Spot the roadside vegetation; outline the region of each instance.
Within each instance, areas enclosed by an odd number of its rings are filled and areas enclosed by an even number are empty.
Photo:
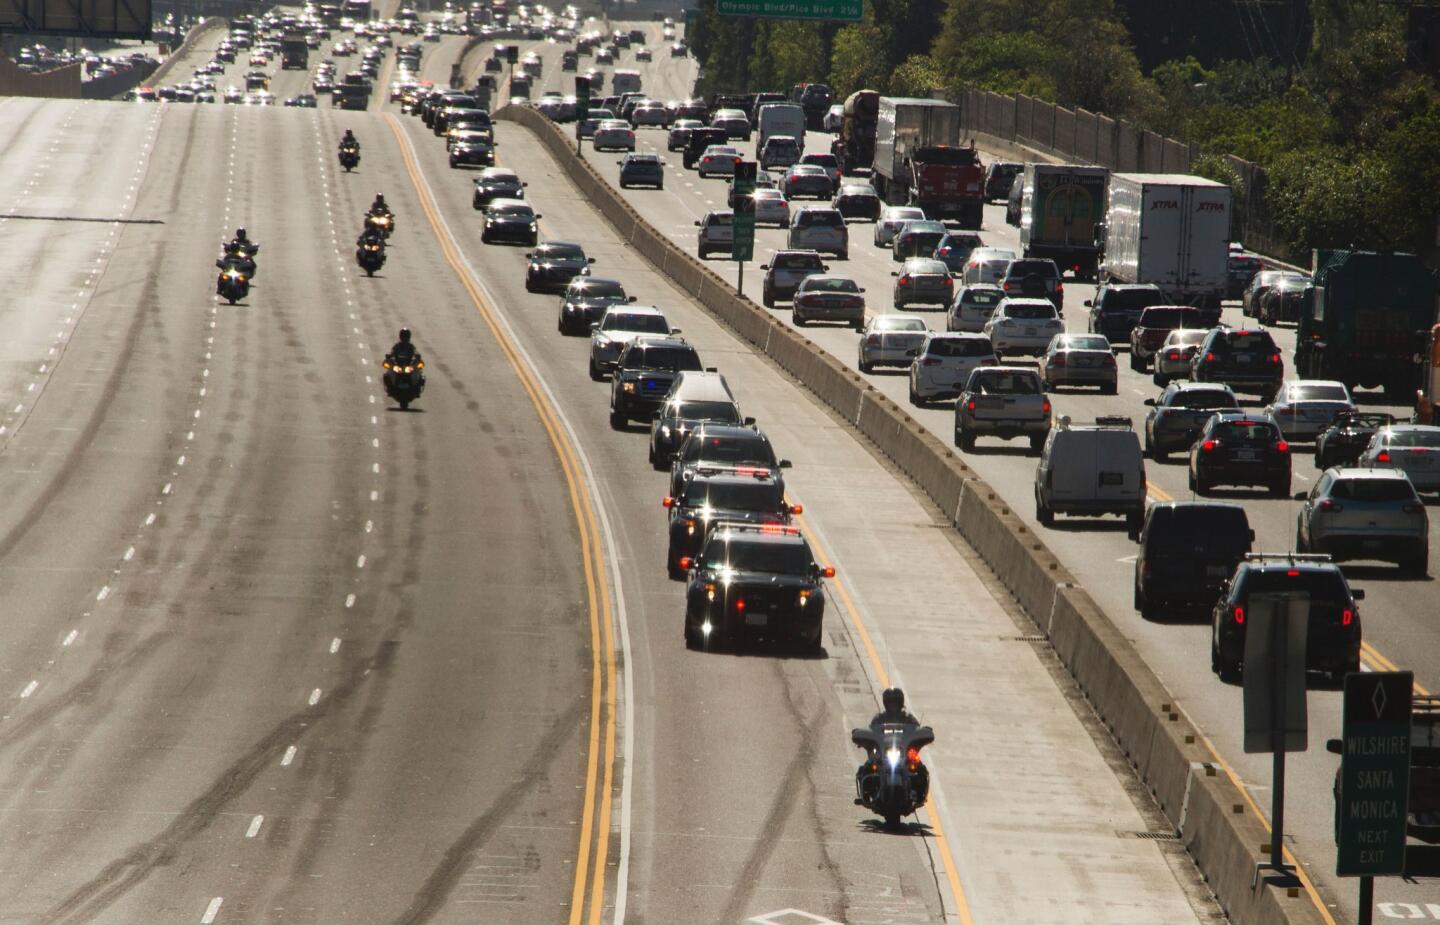
[[[1290,5],[1252,5],[1289,18],[1271,22],[1263,11],[1227,30],[1225,19],[1245,4],[1196,2],[1189,15],[1212,22],[1209,32],[1151,14],[1136,0],[867,0],[865,21],[848,24],[729,18],[714,14],[714,0],[701,0],[705,14],[694,44],[705,68],[704,91],[784,89],[801,82],[828,82],[839,99],[864,86],[892,95],[929,95],[932,90],[972,87],[1025,95],[1106,114],[1200,147],[1196,171],[1236,185],[1240,181],[1222,155],[1234,155],[1267,168],[1267,199],[1278,229],[1294,248],[1349,246],[1434,252],[1440,209],[1440,91],[1407,45],[1405,12],[1368,0],[1291,0]]]

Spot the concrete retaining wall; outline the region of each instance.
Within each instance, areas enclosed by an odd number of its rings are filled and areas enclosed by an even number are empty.
[[[1229,776],[1216,773],[1197,730],[1176,707],[1174,699],[1128,641],[1048,549],[964,461],[905,411],[831,356],[752,302],[735,294],[732,286],[643,220],[589,164],[575,154],[571,137],[531,108],[505,106],[495,115],[534,131],[580,190],[616,228],[618,233],[679,286],[853,424],[932,498],[1045,634],[1193,856],[1224,907],[1237,925],[1316,925],[1324,919],[1303,891],[1294,897],[1264,884],[1251,889],[1253,866],[1264,858],[1265,829]]]
[[[37,73],[24,70],[7,56],[0,54],[0,96],[14,96],[48,98],[79,98],[83,64],[78,62],[48,71]]]
[[[161,65],[148,61],[134,63],[124,70],[116,74],[85,81],[81,85],[81,96],[85,99],[104,100],[117,98],[140,85],[157,72]]]
[[[149,81],[154,85],[159,85],[167,79],[176,64],[190,53],[202,38],[216,31],[227,27],[227,20],[222,17],[210,17],[195,26],[180,45],[175,48],[162,64],[149,75]]]

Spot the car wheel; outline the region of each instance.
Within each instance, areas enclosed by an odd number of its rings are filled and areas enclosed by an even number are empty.
[[[1141,372],[1145,371],[1145,366],[1142,360],[1136,353],[1132,346],[1129,360],[1129,364],[1132,371]]]
[[[1154,445],[1149,448],[1151,457],[1157,462],[1162,463],[1167,462],[1169,457],[1169,452],[1158,445]]]
[[[796,327],[804,327],[808,325],[808,320],[797,312],[793,314],[793,320]]]
[[[1102,385],[1101,390],[1101,394],[1108,395],[1118,395],[1118,383],[1112,383],[1114,382]]]
[[[964,452],[970,452],[975,449],[976,439],[974,435],[957,429],[955,440],[956,446]]]
[[[1053,510],[1037,499],[1036,508],[1036,517],[1037,521],[1040,525],[1048,528],[1054,526],[1055,519]]]
[[[848,250],[844,250],[837,252],[836,257],[839,260],[848,260]]]
[[[1240,681],[1241,677],[1241,667],[1239,663],[1227,661],[1217,653],[1217,675],[1222,682],[1229,683],[1236,683]]]
[[[922,407],[925,405],[925,401],[919,395],[912,384],[909,386],[908,391],[909,402],[917,407]]]
[[[774,308],[775,302],[772,292],[768,288],[762,289],[762,304],[768,308]]]
[[[612,410],[609,416],[609,422],[612,429],[621,430],[625,428],[628,424],[628,416],[618,411]]]
[[[1169,378],[1157,372],[1152,377],[1152,381],[1157,387],[1164,388],[1168,386]]]
[[[590,378],[594,381],[603,381],[604,375],[592,357],[589,363],[589,372]]]
[[[1272,498],[1285,498],[1289,495],[1290,483],[1288,478],[1282,482],[1278,481],[1269,486],[1269,493]]]
[[[1046,437],[1042,435],[1040,436],[1034,436],[1030,437],[1029,442],[1030,448],[1033,453],[1039,454],[1043,449]]]
[[[852,326],[853,330],[858,333],[863,332],[864,328],[864,323],[863,319],[855,321]]]
[[[686,648],[692,650],[697,650],[701,648],[703,644],[700,631],[698,627],[692,628],[687,620],[684,627],[684,640]]]
[[[874,365],[868,362],[861,356],[857,364],[860,372],[864,374],[871,374],[874,370]]]
[[[1428,545],[1422,545],[1417,552],[1400,563],[1402,570],[1411,576],[1422,577],[1428,574]]]

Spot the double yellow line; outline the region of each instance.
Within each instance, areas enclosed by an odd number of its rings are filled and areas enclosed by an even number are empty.
[[[423,180],[410,143],[395,115],[386,113],[385,117],[393,133],[420,203],[444,255],[515,372],[547,434],[562,469],[579,536],[586,587],[592,658],[591,706],[581,829],[570,906],[569,925],[599,925],[604,905],[606,858],[608,850],[617,734],[617,670],[613,624],[613,603],[606,575],[603,542],[583,464],[545,390],[509,337],[495,310],[472,277],[456,244],[446,229],[427,185]],[[585,919],[587,891],[589,895],[589,917]]]

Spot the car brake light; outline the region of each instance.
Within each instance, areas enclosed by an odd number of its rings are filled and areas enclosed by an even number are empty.
[[[1101,364],[1107,367],[1112,367],[1116,366],[1116,360],[1113,354],[1104,356],[1104,358]]]
[[[1289,453],[1289,443],[1283,440],[1281,440],[1276,442],[1274,449],[1278,452],[1283,453]]]
[[[1209,452],[1214,450],[1219,445],[1217,440],[1207,439],[1202,444],[1201,451]]]
[[[898,281],[898,285],[905,286],[909,285],[910,280],[908,276],[901,276]]]
[[[949,255],[951,249],[948,247],[943,247],[937,251],[937,256]]]
[[[912,746],[907,749],[907,760],[912,771],[916,770],[920,760],[920,750],[916,747]]]
[[[1181,354],[1177,350],[1172,350],[1167,352],[1166,357],[1167,360],[1175,361],[1181,359]]]
[[[1388,451],[1381,451],[1375,458],[1376,462],[1386,463],[1391,462],[1391,457]]]
[[[1050,360],[1049,365],[1052,367],[1064,367],[1066,364],[1066,356],[1063,354],[1057,354]]]
[[[1042,408],[1042,412],[1048,416],[1052,411],[1051,403],[1047,398],[1043,403]]]
[[[1011,288],[1011,284],[1007,281],[1002,284],[1002,289],[1008,292]]]
[[[1055,292],[1058,294],[1064,291],[1063,283],[1056,281]]]
[[[972,411],[976,411],[976,403],[973,399],[967,402],[967,410]]]
[[[662,506],[668,509],[669,508],[673,507],[675,503],[675,499],[668,496],[662,499]]]
[[[1207,352],[1205,358],[1205,362],[1214,362],[1216,358],[1213,352]]]
[[[1412,502],[1404,505],[1402,510],[1406,513],[1415,514],[1423,514],[1425,511],[1424,503]]]
[[[735,608],[737,612],[744,612],[746,608],[746,603],[743,598],[741,598],[736,600],[735,604]]]
[[[1244,625],[1245,619],[1245,608],[1242,606],[1235,606],[1232,611],[1232,619],[1236,625]]]
[[[941,361],[934,358],[925,358],[920,365],[930,367],[941,365]]]
[[[1269,362],[1273,364],[1279,364],[1281,361],[1281,355],[1277,352],[1278,353],[1271,354],[1269,358]]]
[[[1317,506],[1317,511],[1335,513],[1343,512],[1343,506],[1337,502],[1328,499],[1320,502]]]
[[[1299,577],[1301,573],[1297,570],[1287,570],[1286,574],[1288,578],[1289,577]]]
[[[1353,610],[1349,608],[1342,609],[1341,620],[1343,626],[1349,626],[1353,623],[1355,614]]]

